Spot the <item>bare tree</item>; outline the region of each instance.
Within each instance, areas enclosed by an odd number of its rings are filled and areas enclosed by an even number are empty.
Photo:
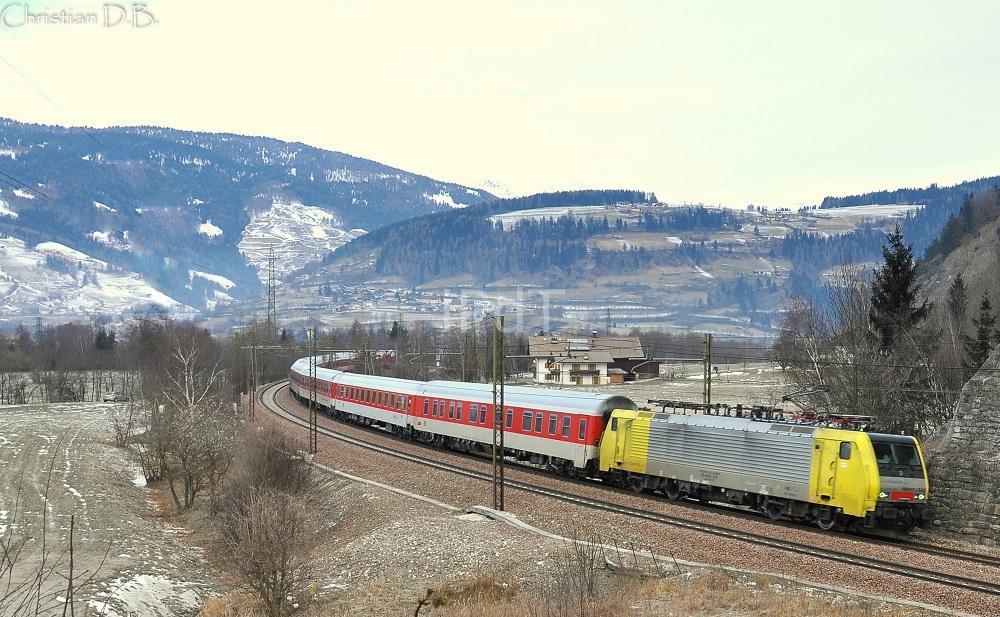
[[[272,428],[251,431],[242,445],[236,468],[226,487],[213,501],[214,528],[212,548],[220,562],[228,565],[239,586],[257,598],[266,615],[276,617],[286,614],[290,607],[289,599],[303,594],[314,577],[312,553],[316,542],[313,532],[318,524],[317,506],[310,494],[312,489],[311,468],[303,459],[295,454],[295,444],[279,431]]]
[[[901,329],[890,347],[883,345],[871,319],[871,294],[868,280],[857,269],[845,269],[839,273],[830,287],[829,309],[825,311],[800,299],[794,302],[784,321],[782,332],[771,351],[772,355],[784,368],[792,383],[811,392],[806,398],[809,406],[817,411],[869,415],[875,419],[879,429],[894,432],[901,431],[922,436],[933,433],[948,417],[953,400],[947,381],[947,370],[942,368],[942,358],[934,341],[940,337],[935,330],[914,326]]]

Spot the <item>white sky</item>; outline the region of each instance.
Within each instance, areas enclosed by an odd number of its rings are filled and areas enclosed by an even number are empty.
[[[645,2],[307,1],[258,3],[220,0],[149,0],[146,4],[159,23],[146,28],[45,24],[0,28],[0,115],[26,121],[92,126],[148,124],[190,129],[266,135],[346,152],[442,179],[474,184],[493,177],[517,192],[593,187],[652,189],[662,200],[781,205],[816,203],[823,195],[955,181],[1000,173],[1000,78],[999,2],[886,1],[874,2]],[[103,13],[102,1],[28,2],[32,12],[65,8]],[[22,16],[17,7],[8,11],[8,23]]]

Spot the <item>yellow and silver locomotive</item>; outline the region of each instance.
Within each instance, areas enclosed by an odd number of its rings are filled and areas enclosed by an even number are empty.
[[[930,514],[926,506],[929,494],[925,464],[919,444],[913,437],[872,433],[774,421],[698,414],[690,415],[618,409],[612,413],[600,445],[600,471],[606,479],[638,490],[658,491],[673,499],[689,498],[743,505],[762,511],[771,518],[810,521],[825,529],[834,528],[903,533],[914,527],[924,525]]]

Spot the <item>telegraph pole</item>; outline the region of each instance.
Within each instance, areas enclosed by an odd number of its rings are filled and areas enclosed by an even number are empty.
[[[504,511],[504,361],[505,357],[504,340],[504,316],[493,316],[493,416],[493,447],[492,451],[493,473],[493,509]]]
[[[257,350],[256,329],[251,329],[250,354],[250,360],[249,364],[250,378],[249,380],[250,388],[249,417],[252,421],[255,417],[257,382]]]
[[[277,334],[276,288],[276,275],[275,262],[276,260],[273,245],[268,249],[268,269],[267,274],[268,278],[267,287],[267,324],[269,331],[271,337]]]
[[[712,339],[713,335],[706,332],[704,344],[704,389],[703,396],[705,405],[711,405],[712,369]]]
[[[313,326],[308,329],[310,348],[309,373],[310,385],[309,422],[309,452],[314,455],[318,452],[318,429],[317,406],[317,343],[316,328]]]

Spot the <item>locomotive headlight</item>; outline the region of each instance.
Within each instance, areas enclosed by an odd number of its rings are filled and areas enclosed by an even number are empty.
[[[879,495],[880,498],[887,498],[888,496],[888,494],[884,492],[880,492]]]
[[[925,495],[922,493],[921,493],[917,495],[917,499],[919,500],[923,500],[925,499]]]

